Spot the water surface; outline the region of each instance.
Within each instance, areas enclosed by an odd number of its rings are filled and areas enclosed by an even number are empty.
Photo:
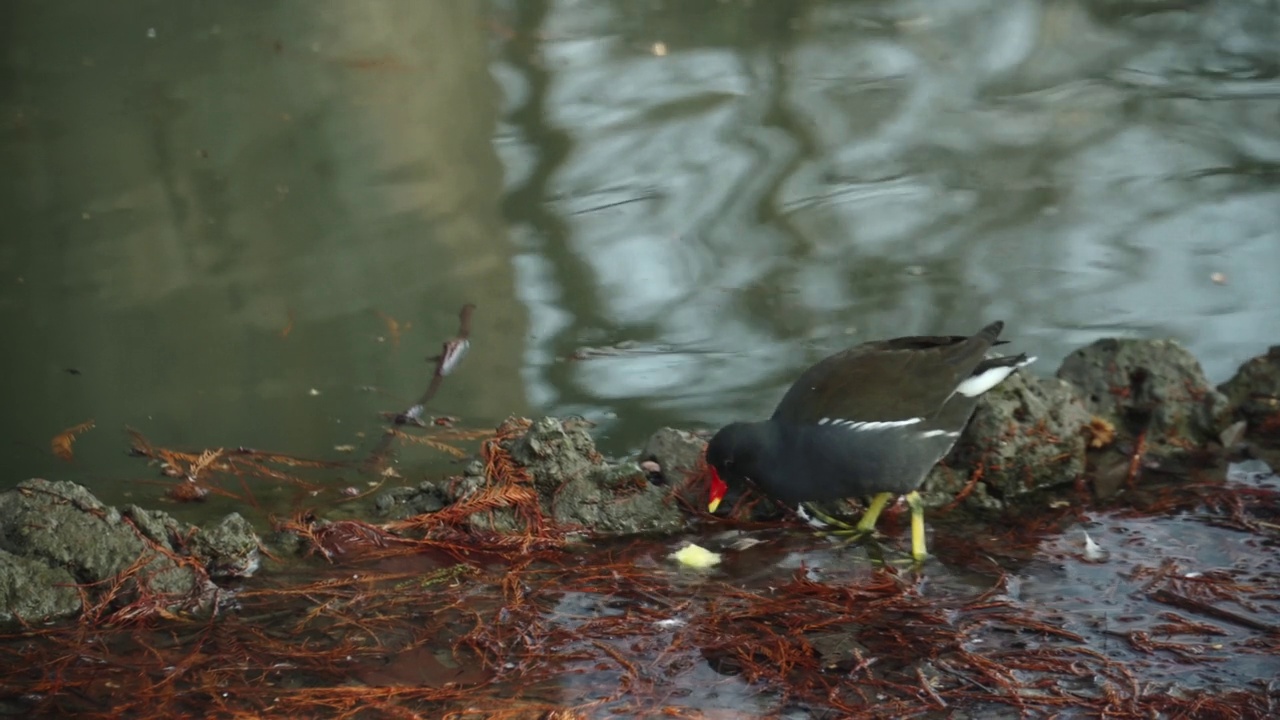
[[[1,320],[9,342],[3,383],[7,484],[35,475],[82,480],[114,500],[153,472],[124,457],[126,425],[167,446],[250,446],[320,457],[347,443],[366,449],[381,426],[379,412],[404,409],[427,385],[430,353],[455,332],[458,307],[477,302],[472,352],[429,409],[486,428],[512,413],[578,413],[598,422],[606,451],[630,452],[659,425],[698,426],[767,413],[800,369],[848,343],[906,333],[964,333],[1003,318],[1017,349],[1040,355],[1044,374],[1069,350],[1102,336],[1175,337],[1191,347],[1215,382],[1280,338],[1279,125],[1280,14],[1274,2],[1146,3],[1000,1],[928,2],[492,2],[133,2],[125,8],[83,1],[5,3],[0,100]],[[74,464],[51,457],[50,437],[90,418],[98,425],[78,440]],[[408,473],[449,470],[423,455]]]

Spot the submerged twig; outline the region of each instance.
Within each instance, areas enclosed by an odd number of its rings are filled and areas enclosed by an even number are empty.
[[[427,359],[436,363],[431,382],[426,390],[414,405],[402,412],[394,415],[395,424],[408,424],[423,425],[421,418],[426,406],[438,391],[444,377],[450,374],[459,364],[469,349],[471,318],[476,306],[468,302],[461,309],[459,315],[459,328],[456,336],[444,342],[441,354]]]
[[[1158,589],[1148,594],[1152,600],[1225,621],[1239,626],[1272,634],[1280,634],[1280,626],[1270,624],[1244,616],[1212,604],[1193,599],[1166,589]]]

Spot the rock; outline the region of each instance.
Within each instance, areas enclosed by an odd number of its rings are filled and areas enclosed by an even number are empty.
[[[84,584],[103,583],[114,579],[142,558],[145,564],[135,578],[153,592],[170,595],[189,593],[195,588],[197,579],[192,569],[180,565],[164,553],[177,553],[169,538],[153,539],[136,523],[129,521],[115,508],[107,507],[79,484],[33,479],[19,484],[15,490],[0,494],[0,549],[69,572],[76,582]],[[150,517],[142,524],[155,532],[155,517]]]
[[[1027,493],[1075,482],[1086,470],[1086,438],[1084,431],[1092,418],[1066,381],[1054,379],[1043,379],[1020,371],[983,395],[963,435],[949,454],[928,476],[922,490],[927,506],[935,507],[951,503],[977,470],[982,473],[979,482],[964,501],[966,506],[975,509],[1000,509],[1009,501]]]
[[[263,545],[267,547],[271,554],[282,557],[303,555],[312,547],[309,541],[296,532],[276,527],[261,537]]]
[[[569,483],[555,498],[552,505],[552,512],[557,521],[563,523],[581,523],[599,533],[614,535],[625,535],[646,532],[674,532],[684,526],[684,519],[676,503],[661,486],[653,485],[633,464],[596,469],[582,481]]]
[[[1255,357],[1243,363],[1233,377],[1218,388],[1226,397],[1234,417],[1247,421],[1251,430],[1263,430],[1280,431],[1280,344],[1270,348],[1267,354]]]
[[[515,434],[525,421],[510,419],[499,432],[515,435],[503,443],[513,459],[531,477],[542,510],[558,524],[584,527],[598,534],[623,535],[645,532],[671,532],[683,526],[683,517],[675,501],[663,487],[650,483],[635,463],[609,464],[597,451],[585,423],[571,420],[562,421],[547,417],[530,423],[522,434]],[[472,516],[472,522],[491,522],[494,530],[503,531],[518,529],[513,513],[493,511],[492,522],[479,513]]]
[[[563,421],[550,417],[543,417],[533,422],[523,436],[507,444],[513,460],[532,472],[531,476],[541,495],[551,494],[567,482],[581,478],[603,463],[603,459],[595,449],[594,442],[583,424],[572,421]]]
[[[707,441],[696,433],[668,427],[663,427],[651,435],[641,452],[641,469],[654,481],[671,486],[682,500],[691,507],[705,506],[708,496],[706,484],[698,475]],[[645,464],[653,463],[656,468]]]
[[[677,484],[686,477],[698,471],[707,443],[706,439],[692,432],[669,427],[664,427],[653,433],[646,443],[640,455],[643,460],[656,463],[663,482]]]
[[[160,545],[177,546],[180,538],[186,534],[190,528],[163,512],[146,510],[135,505],[129,505],[123,510],[122,514],[132,520],[136,527],[150,540]]]
[[[1221,430],[1229,423],[1227,398],[1209,384],[1198,361],[1175,340],[1103,339],[1069,354],[1056,374],[1076,387],[1088,411],[1114,424],[1122,435],[1131,439],[1146,430],[1147,452],[1157,457],[1169,457],[1216,440]]]
[[[870,655],[871,651],[857,639],[866,628],[858,624],[850,623],[831,627],[804,634],[804,638],[815,653],[824,670],[828,672],[837,671],[847,672],[856,666],[866,655]]]
[[[456,498],[450,497],[446,490],[431,482],[423,482],[417,487],[406,487],[392,488],[378,495],[374,505],[376,514],[391,520],[402,520],[419,515],[435,512],[441,509]]]
[[[235,513],[207,530],[196,530],[163,513],[130,506],[121,511],[105,505],[79,484],[32,479],[19,484],[16,489],[0,494],[0,619],[42,620],[70,615],[82,610],[82,591],[95,603],[100,595],[118,603],[127,603],[143,593],[156,596],[169,608],[204,608],[211,595],[207,576],[180,557],[189,550],[203,563],[229,575],[256,565],[258,542],[247,522]]]
[[[0,549],[0,622],[6,623],[15,621],[32,622],[53,618],[71,616],[81,609],[80,595],[75,586],[76,580],[67,570],[53,567],[34,559],[19,556]]]
[[[202,529],[193,536],[189,546],[192,554],[203,562],[211,577],[218,579],[248,577],[255,573],[260,565],[260,542],[251,524],[238,513],[233,512],[217,523]]]
[[[442,489],[447,505],[472,495],[480,490],[486,483],[483,467],[477,473],[473,474],[469,471],[460,478],[455,478]]]

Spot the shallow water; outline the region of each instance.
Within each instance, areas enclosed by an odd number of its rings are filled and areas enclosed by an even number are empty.
[[[839,683],[889,678],[947,660],[947,631],[960,628],[965,648],[979,657],[1016,661],[1019,651],[1081,651],[1076,664],[1095,673],[1015,672],[1014,676],[1034,687],[1037,680],[1078,693],[1080,716],[1090,715],[1085,700],[1110,691],[1126,695],[1138,705],[1152,694],[1233,688],[1261,691],[1280,671],[1274,636],[1161,602],[1158,591],[1167,586],[1228,581],[1245,588],[1239,606],[1223,595],[1213,604],[1272,626],[1280,615],[1280,557],[1274,541],[1253,533],[1221,529],[1203,508],[1194,512],[1150,516],[1136,512],[1096,512],[1080,520],[1062,519],[1034,538],[1011,536],[1007,526],[944,525],[933,534],[936,556],[917,572],[908,569],[905,534],[891,527],[882,548],[817,536],[806,529],[726,530],[676,538],[667,543],[633,542],[601,543],[557,561],[545,584],[524,581],[525,591],[544,608],[534,620],[502,615],[503,598],[479,593],[471,598],[492,626],[519,625],[532,635],[568,638],[540,649],[511,647],[509,661],[496,667],[495,683],[477,697],[527,696],[563,706],[587,706],[596,700],[617,711],[642,714],[668,707],[691,713],[734,710],[789,717],[828,717],[839,705],[801,700],[810,678],[800,671],[756,678],[738,668],[733,652],[718,645],[719,634],[741,623],[755,640],[776,632],[818,655]],[[886,603],[854,623],[823,629],[824,612],[856,614],[861,590],[884,584],[886,570],[925,606],[942,612],[945,625],[933,628],[894,603]],[[789,613],[752,615],[754,603],[781,600],[808,584],[849,594],[847,604],[824,605],[803,623],[804,603],[798,599]],[[689,541],[723,552],[721,564],[713,569],[680,568],[668,555]],[[872,668],[848,670],[843,654],[855,646],[871,660]],[[1001,717],[1015,702],[992,702],[967,705],[969,710]],[[1142,690],[1118,689],[1113,664],[1123,666]],[[1076,639],[1050,635],[1019,623],[1029,617]],[[908,645],[908,671],[895,669],[900,644]],[[1084,532],[1095,538],[1101,558],[1085,552]],[[903,701],[895,692],[881,688],[878,697],[888,703]],[[1152,650],[1138,645],[1147,636],[1169,645]],[[1195,631],[1173,629],[1173,622],[1202,622]],[[1272,477],[1259,486],[1274,497],[1277,487]],[[745,537],[760,543],[735,550]],[[625,575],[629,564],[645,581]],[[601,646],[602,640],[622,653],[617,656]],[[580,585],[609,591],[577,591]],[[426,667],[419,679],[435,675]],[[612,573],[613,582],[595,582]]]
[[[26,637],[0,637],[0,654],[25,670],[0,681],[0,696],[39,715],[127,711],[146,718],[200,712],[330,715],[358,706],[371,718],[420,712],[441,717],[544,717],[553,710],[575,717],[950,717],[956,711],[983,717],[1181,716],[1263,718],[1280,698],[1274,680],[1280,673],[1280,556],[1273,536],[1221,527],[1232,515],[1204,507],[1154,515],[1128,510],[1042,518],[1038,531],[1000,522],[984,526],[944,520],[931,533],[935,556],[919,569],[910,568],[902,524],[888,517],[882,542],[858,545],[793,525],[747,528],[713,527],[686,537],[569,543],[565,549],[524,554],[474,548],[461,562],[436,552],[389,553],[374,561],[352,553],[331,567],[297,567],[249,580],[231,596],[232,607],[210,621],[169,619],[153,628],[32,629]],[[682,568],[670,554],[690,540],[723,554],[714,568]],[[1262,494],[1246,503],[1253,513],[1272,517],[1277,486],[1274,476],[1237,491]],[[1171,602],[1164,594],[1209,601],[1210,610]],[[57,694],[34,688],[53,679],[41,668],[59,668]],[[1204,486],[1205,499],[1232,497],[1217,486]],[[32,683],[20,701],[9,693],[25,681]],[[1202,703],[1237,692],[1223,707]],[[1085,551],[1086,530],[1098,547]]]

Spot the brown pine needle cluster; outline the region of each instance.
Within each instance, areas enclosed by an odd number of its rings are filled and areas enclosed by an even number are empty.
[[[77,436],[91,429],[95,426],[94,420],[89,420],[71,427],[56,435],[51,440],[51,450],[54,455],[62,460],[70,462],[74,458],[73,445]]]
[[[655,560],[653,541],[606,542],[587,554],[511,547],[418,545],[367,525],[334,523],[332,533],[400,552],[399,570],[381,569],[391,556],[346,556],[325,576],[260,578],[234,593],[234,607],[212,616],[153,609],[156,600],[146,596],[64,627],[27,629],[0,637],[0,662],[13,669],[0,679],[0,696],[23,699],[35,717],[318,717],[369,718],[721,717],[772,716],[791,708],[832,717],[869,718],[943,715],[961,709],[971,714],[1076,715],[1115,717],[1264,718],[1272,711],[1265,687],[1180,684],[1197,665],[1221,663],[1224,652],[1252,653],[1262,665],[1280,649],[1280,637],[1267,630],[1238,633],[1232,619],[1200,616],[1193,603],[1256,605],[1270,590],[1227,573],[1191,578],[1175,563],[1133,569],[1127,580],[1190,616],[1165,611],[1148,630],[1119,632],[1073,625],[1061,610],[1015,601],[1010,579],[997,572],[986,592],[931,591],[921,578],[887,568],[854,570],[818,580],[808,567],[758,583],[704,578],[696,583]],[[1098,644],[1099,632],[1120,638],[1110,649]]]

